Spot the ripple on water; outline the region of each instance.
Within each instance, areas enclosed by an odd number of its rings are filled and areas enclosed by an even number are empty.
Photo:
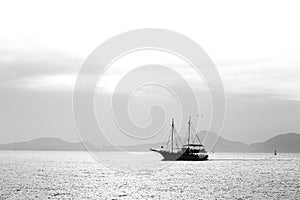
[[[300,154],[283,154],[276,157],[265,154],[213,154],[210,161],[204,162],[174,162],[170,163],[154,160],[149,160],[143,163],[137,162],[139,170],[129,173],[118,171],[113,171],[94,161],[87,153],[81,152],[0,152],[0,199],[300,199]],[[151,171],[153,164],[162,166],[159,170]],[[122,162],[131,162],[131,166],[135,164],[132,160],[128,161],[124,157]],[[121,162],[120,167],[125,165]],[[112,161],[118,163],[117,159]]]

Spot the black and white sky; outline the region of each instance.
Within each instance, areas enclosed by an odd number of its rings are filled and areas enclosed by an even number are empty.
[[[78,141],[78,136],[75,130],[72,111],[72,95],[77,73],[87,56],[100,44],[114,35],[134,29],[151,27],[169,29],[183,34],[197,42],[208,54],[214,62],[222,78],[226,94],[226,119],[223,134],[224,138],[250,143],[265,140],[280,133],[293,132],[300,132],[300,43],[299,12],[300,4],[296,1],[180,1],[119,1],[31,1],[12,1],[0,2],[0,143],[14,142],[43,137],[56,137],[70,141]],[[110,95],[124,71],[155,58],[157,62],[172,66],[182,74],[197,89],[202,82],[179,60],[160,54],[139,54],[119,61],[103,79],[103,92],[99,95]],[[138,94],[138,98],[155,100],[170,101],[163,92],[152,88],[148,88]],[[142,124],[150,123],[146,117],[135,117]],[[134,112],[138,116],[143,116],[142,109],[134,109],[142,112]],[[171,77],[163,77],[171,82],[177,84]]]

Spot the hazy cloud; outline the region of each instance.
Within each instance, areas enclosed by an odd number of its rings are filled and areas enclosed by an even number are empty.
[[[20,44],[0,42],[0,86],[10,88],[37,89],[60,89],[74,84],[74,80],[79,69],[82,59],[64,52],[58,52],[52,49],[33,44],[20,43]],[[68,89],[72,89],[72,87],[68,87]]]

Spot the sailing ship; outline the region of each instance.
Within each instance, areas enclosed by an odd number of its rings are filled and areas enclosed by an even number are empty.
[[[161,150],[150,148],[150,150],[159,153],[163,156],[163,160],[176,161],[201,161],[208,160],[208,156],[207,152],[204,147],[196,133],[195,135],[198,140],[198,143],[191,143],[191,117],[189,117],[188,125],[188,129],[187,144],[183,144],[181,148],[174,148],[174,140],[178,146],[177,140],[181,138],[179,137],[174,137],[177,132],[174,126],[174,119],[172,119],[170,138],[167,143],[171,142],[171,146],[170,149],[164,149],[163,145],[162,147],[161,145]]]

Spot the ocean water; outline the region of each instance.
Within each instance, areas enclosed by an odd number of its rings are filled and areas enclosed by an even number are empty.
[[[215,153],[209,155],[210,160],[201,162],[172,161],[160,161],[160,155],[153,152],[145,154],[128,154],[120,152],[99,152],[100,158],[96,159],[87,152],[45,152],[15,151],[0,151],[0,199],[130,199],[294,199],[300,199],[300,154],[282,154],[274,155],[261,153],[255,154]]]

